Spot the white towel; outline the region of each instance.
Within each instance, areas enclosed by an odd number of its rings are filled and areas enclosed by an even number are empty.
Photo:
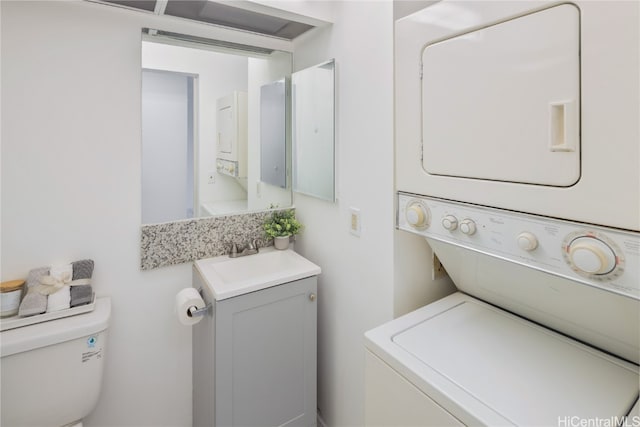
[[[47,308],[46,312],[52,312],[71,308],[70,307],[70,301],[71,297],[70,290],[70,286],[66,285],[68,286],[64,286],[58,291],[49,295],[48,296]]]
[[[56,280],[63,281],[67,282],[72,280],[73,274],[73,268],[72,264],[65,264],[63,265],[53,266],[50,268],[49,275]]]
[[[34,290],[43,295],[50,295],[59,292],[65,285],[69,285],[73,276],[73,268],[72,264],[67,264],[50,267],[49,276],[44,276],[40,278],[41,284]]]

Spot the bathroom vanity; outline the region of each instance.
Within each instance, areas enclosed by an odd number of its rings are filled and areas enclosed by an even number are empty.
[[[193,327],[193,426],[316,426],[316,368],[317,276],[320,272],[320,268],[291,250],[281,251],[263,247],[258,254],[233,259],[226,256],[196,261],[193,268],[193,287],[199,290],[209,308],[204,319]]]

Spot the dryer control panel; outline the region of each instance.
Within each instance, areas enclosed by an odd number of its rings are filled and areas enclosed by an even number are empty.
[[[627,231],[515,212],[399,192],[398,196],[397,225],[399,229],[496,257],[612,292],[640,300],[640,234]]]

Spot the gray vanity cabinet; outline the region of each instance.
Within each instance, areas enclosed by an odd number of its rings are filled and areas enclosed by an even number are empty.
[[[316,296],[317,282],[314,276],[226,299],[217,302],[195,269],[193,287],[203,290],[204,301],[212,304],[210,311],[204,319],[193,327],[193,378],[194,396],[193,425],[199,427],[243,426],[316,426],[316,336],[317,313]]]

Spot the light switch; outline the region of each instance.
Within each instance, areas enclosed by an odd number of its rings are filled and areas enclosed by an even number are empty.
[[[354,235],[359,237],[361,232],[361,221],[360,210],[356,208],[351,207],[349,210],[350,210],[350,233]]]

